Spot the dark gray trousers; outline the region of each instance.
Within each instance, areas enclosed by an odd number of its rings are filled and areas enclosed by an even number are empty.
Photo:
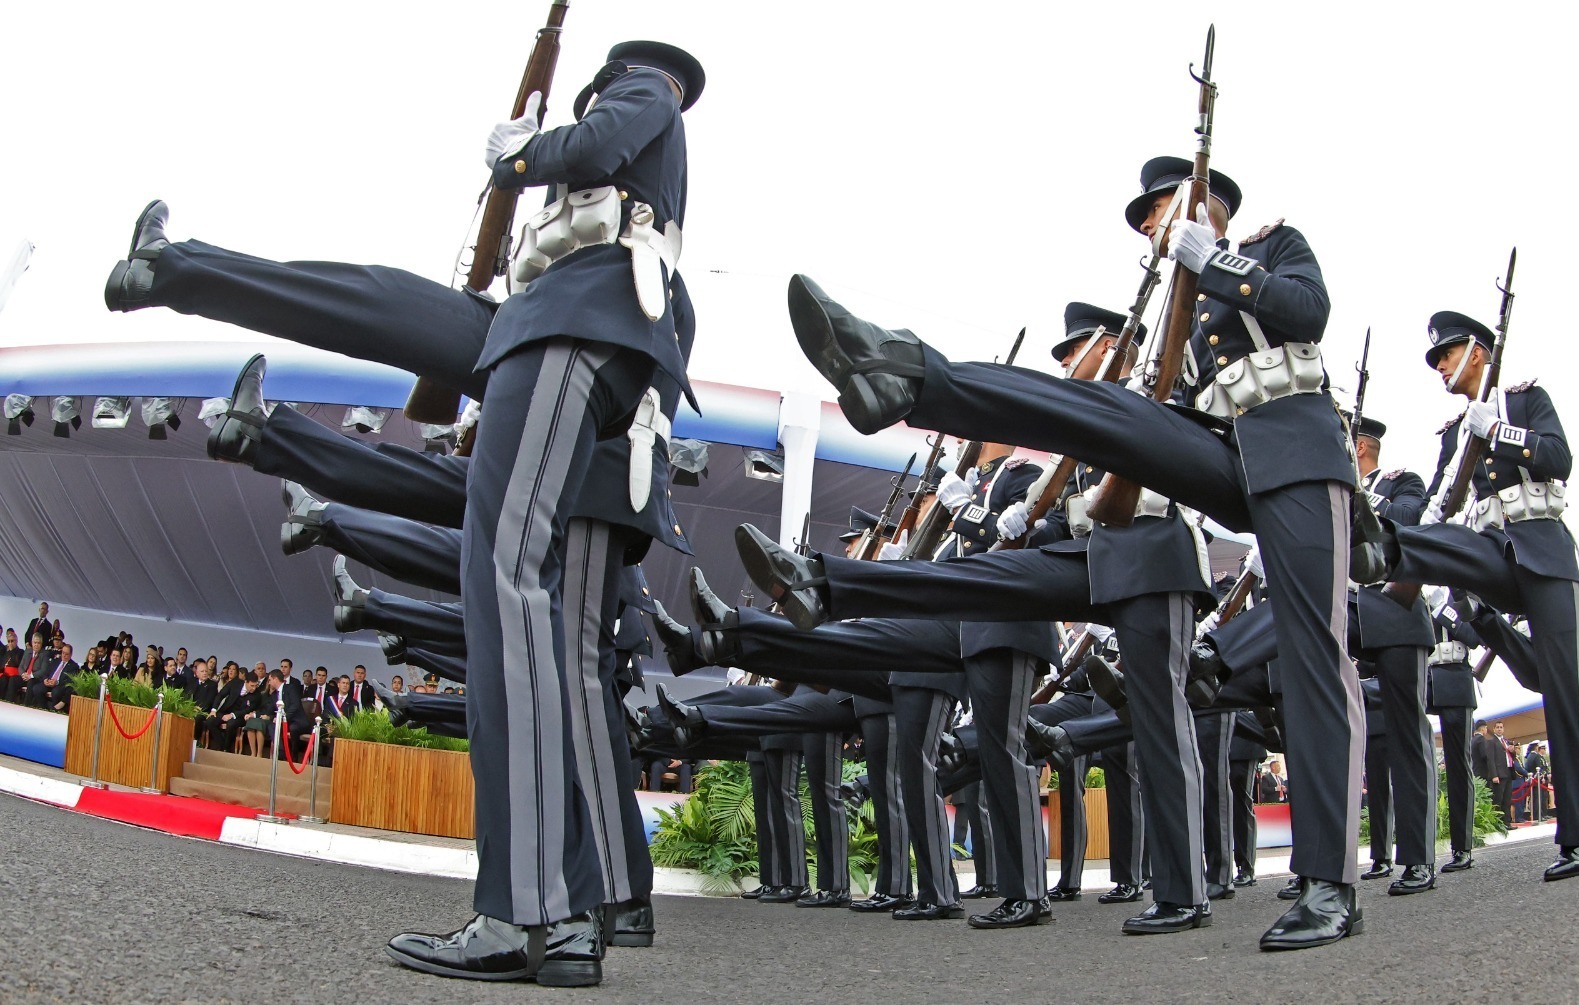
[[[952,862],[949,822],[936,770],[942,734],[950,722],[954,701],[948,694],[929,689],[894,686],[892,690],[896,724],[896,747],[901,767],[901,785],[916,862],[918,899],[925,904],[957,905],[960,893]]]
[[[1107,816],[1110,850],[1109,854],[1110,878],[1115,884],[1140,885],[1145,852],[1154,826],[1144,806],[1144,786],[1139,775],[1135,743],[1104,749],[1101,754],[1107,790]],[[1154,898],[1162,900],[1162,896],[1154,892]]]
[[[864,716],[859,721],[868,770],[868,788],[873,806],[875,824],[878,834],[878,863],[872,886],[873,892],[897,896],[909,896],[913,889],[909,857],[911,843],[902,789],[901,774],[896,754],[897,726],[893,712]]]
[[[1450,846],[1454,853],[1471,853],[1474,846],[1474,821],[1475,787],[1471,756],[1471,741],[1473,730],[1474,708],[1445,708],[1439,713],[1440,718],[1448,803]]]
[[[964,659],[965,676],[977,735],[977,754],[981,767],[980,803],[987,826],[977,825],[975,854],[978,884],[995,883],[1004,898],[1036,900],[1046,894],[1046,861],[1048,852],[1042,816],[1038,766],[1028,763],[1025,742],[1025,720],[1036,684],[1047,665],[1030,654],[1008,649],[996,649]]]

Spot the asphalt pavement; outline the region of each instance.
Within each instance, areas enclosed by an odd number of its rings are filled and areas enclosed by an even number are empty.
[[[959,922],[904,923],[837,910],[809,910],[729,899],[658,898],[656,947],[611,950],[601,987],[574,991],[446,980],[404,970],[381,952],[386,938],[402,930],[448,931],[471,918],[470,883],[269,854],[135,828],[7,796],[0,800],[0,909],[0,1002],[108,1003],[501,1002],[551,997],[626,1002],[1132,1002],[1579,1002],[1579,882],[1544,884],[1539,878],[1554,849],[1542,842],[1482,849],[1471,871],[1443,878],[1433,893],[1390,899],[1378,883],[1363,884],[1367,932],[1331,948],[1267,955],[1256,950],[1258,936],[1281,912],[1273,879],[1217,905],[1212,928],[1171,936],[1123,937],[1117,928],[1132,906],[1101,906],[1093,897],[1058,907],[1055,924],[1028,930],[978,932]]]

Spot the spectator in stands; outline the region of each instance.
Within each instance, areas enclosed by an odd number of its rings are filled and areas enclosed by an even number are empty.
[[[313,689],[314,681],[314,674],[312,670],[304,669],[298,680],[301,695],[305,699]]]
[[[23,638],[29,639],[36,633],[40,634],[46,639],[52,638],[58,624],[51,624],[49,618],[49,606],[47,602],[40,602],[37,616],[29,622],[23,634]]]
[[[72,658],[73,652],[70,643],[64,643],[58,650],[51,666],[40,686],[38,697],[33,700],[33,704],[58,712],[66,711],[73,691],[68,678],[79,671],[80,667]]]
[[[224,667],[207,723],[209,748],[230,752],[234,751],[245,710],[245,680],[240,673],[238,665],[232,661]]]
[[[23,653],[19,664],[15,700],[20,703],[33,704],[35,695],[39,695],[38,685],[41,685],[54,661],[55,654],[44,647],[44,635],[36,631],[30,638],[29,649]]]
[[[283,735],[293,758],[304,756],[307,741],[312,731],[312,722],[302,705],[299,681],[289,676],[289,668],[283,668],[272,672],[267,679],[266,685],[274,698],[274,713],[284,719]]]
[[[124,646],[120,648],[121,656],[121,676],[127,679],[135,679],[138,670],[137,651],[134,646]]]
[[[191,665],[188,672],[178,676],[190,678],[191,687],[183,689],[197,707],[199,713],[195,716],[194,733],[196,741],[203,746],[207,746],[210,732],[207,723],[208,715],[217,702],[219,689],[217,681],[213,678],[207,663],[200,659]],[[172,675],[167,677],[167,683],[176,677]],[[174,664],[173,658],[167,663]]]
[[[1274,758],[1268,765],[1260,780],[1258,801],[1264,803],[1279,803],[1288,801],[1288,797],[1286,777],[1282,773],[1282,763]]]
[[[329,696],[327,704],[323,706],[323,715],[326,720],[347,718],[356,708],[351,692],[352,690],[350,677],[342,676],[337,679],[335,691]]]
[[[7,629],[5,633],[5,648],[0,657],[0,699],[14,703],[20,701],[21,684],[18,678],[23,651],[17,644],[17,637],[14,629]]]
[[[392,677],[390,689],[393,693],[398,695],[406,693],[403,677],[399,674]]]
[[[353,670],[350,693],[352,702],[358,707],[371,710],[374,706],[375,696],[373,688],[367,681],[367,672],[364,665],[356,665]]]
[[[134,679],[139,683],[152,687],[158,687],[163,678],[163,669],[157,649],[149,645],[145,650],[143,662],[138,666]]]
[[[193,672],[190,664],[188,650],[184,647],[179,647],[176,652],[176,657],[177,671],[184,676]],[[212,677],[217,669],[217,662],[210,661],[209,665]]]
[[[328,683],[328,672],[326,667],[318,666],[312,673],[312,678],[306,689],[304,697],[315,701],[321,710],[325,708],[330,696],[335,693],[335,688]],[[303,679],[307,680],[308,676],[304,671]]]
[[[162,672],[164,686],[178,688],[189,695],[196,682],[194,671],[190,668],[183,669],[175,656],[168,656],[164,658]]]
[[[241,705],[242,711],[240,717],[248,753],[254,756],[262,756],[272,723],[274,708],[273,695],[260,686],[259,679],[253,672],[246,677]]]
[[[294,670],[293,661],[288,658],[282,658],[278,669],[282,678],[282,685],[288,685],[289,689],[295,692],[298,702],[302,695],[302,683],[293,676]]]

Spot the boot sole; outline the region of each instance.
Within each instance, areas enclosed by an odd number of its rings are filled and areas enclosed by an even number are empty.
[[[122,288],[131,266],[130,262],[125,260],[116,263],[106,284],[104,292],[104,299],[107,309],[113,312],[127,312],[122,296]]]
[[[630,948],[642,948],[654,946],[655,937],[654,933],[629,931],[631,932],[617,932],[607,941],[610,946]]]
[[[132,258],[139,249],[139,243],[143,235],[144,228],[149,218],[162,200],[155,199],[144,207],[134,225],[133,234],[129,243],[127,258]]]
[[[410,968],[443,977],[497,982],[516,981],[533,981],[544,986],[563,987],[593,986],[601,982],[601,963],[594,961],[546,961],[535,973],[529,969],[492,973],[461,970],[413,957],[386,946],[385,951],[395,961]]]
[[[839,392],[838,401],[848,421],[860,434],[871,435],[894,424],[898,419],[884,419],[880,396],[872,383],[875,376],[890,381],[893,377],[850,373],[849,354],[839,344],[831,321],[821,303],[809,288],[804,277],[798,275],[791,278],[789,298],[789,315],[799,344],[808,360]]]

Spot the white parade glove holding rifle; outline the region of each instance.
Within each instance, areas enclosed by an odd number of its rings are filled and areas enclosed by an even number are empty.
[[[1496,405],[1490,402],[1474,401],[1467,408],[1464,419],[1466,427],[1472,435],[1490,441],[1500,421]]]
[[[896,541],[886,542],[880,547],[877,557],[877,561],[887,561],[900,559],[903,555],[907,544],[909,530],[901,532]]]
[[[963,478],[951,471],[945,473],[939,484],[936,494],[937,501],[953,514],[969,502],[980,481],[979,468],[972,467]]]
[[[1198,275],[1218,250],[1216,231],[1211,227],[1208,213],[1204,204],[1198,204],[1196,211],[1196,222],[1185,219],[1176,220],[1170,228],[1168,257]]]
[[[521,117],[494,126],[486,142],[485,155],[485,164],[491,170],[501,158],[518,154],[525,148],[530,139],[540,131],[539,113],[542,103],[542,93],[534,90],[527,100]]]

